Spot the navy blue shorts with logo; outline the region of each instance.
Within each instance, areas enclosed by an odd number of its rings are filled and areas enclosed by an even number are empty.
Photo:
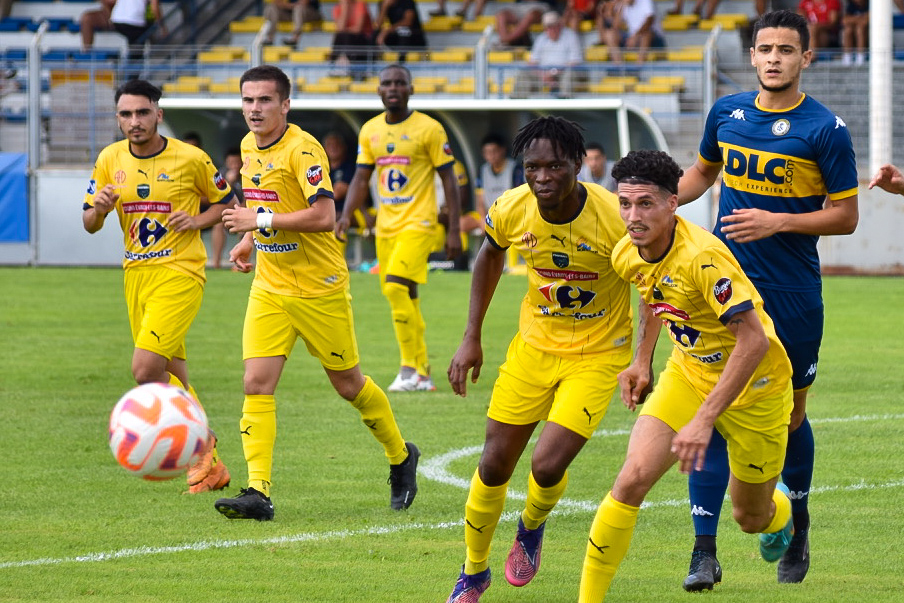
[[[757,290],[763,298],[766,311],[774,322],[777,334],[787,353],[792,365],[792,384],[794,391],[811,386],[815,380],[817,371],[818,356],[824,329],[824,307],[821,290],[803,291],[786,291],[766,288],[757,284]]]

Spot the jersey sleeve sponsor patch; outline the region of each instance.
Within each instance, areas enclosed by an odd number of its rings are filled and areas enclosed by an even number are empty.
[[[226,180],[218,170],[213,176],[213,180],[214,184],[218,190],[223,191],[227,190],[228,184]]]
[[[733,293],[731,279],[724,277],[717,281],[713,288],[713,293],[715,298],[721,305],[725,305],[732,297]]]
[[[315,186],[319,184],[323,179],[323,171],[321,165],[317,165],[309,168],[306,172],[306,178],[309,184]]]

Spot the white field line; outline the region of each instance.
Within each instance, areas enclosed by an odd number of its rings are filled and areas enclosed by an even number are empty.
[[[109,561],[120,559],[183,552],[309,542],[316,543],[364,536],[392,534],[415,530],[457,529],[462,527],[464,519],[460,519],[431,523],[414,523],[350,530],[304,533],[276,537],[205,541],[160,547],[138,547],[66,557],[49,557],[18,561],[0,562],[0,570],[5,569]],[[470,486],[470,478],[466,479],[452,475],[446,468],[454,460],[480,454],[483,446],[472,446],[452,451],[423,461],[420,465],[420,472],[422,476],[435,481],[467,490]],[[904,480],[897,480],[880,483],[870,483],[862,481],[845,486],[812,487],[811,493],[846,492],[904,487]],[[553,514],[561,516],[570,516],[596,511],[599,501],[579,501],[562,498]],[[810,419],[812,424],[853,422],[904,419],[904,414],[886,414],[882,415],[859,415],[843,418]],[[643,503],[643,509],[684,506],[689,503],[683,498]],[[629,430],[600,430],[594,433],[594,437],[628,436]],[[500,521],[514,521],[521,512],[506,512]],[[524,501],[524,493],[510,490],[507,498]]]

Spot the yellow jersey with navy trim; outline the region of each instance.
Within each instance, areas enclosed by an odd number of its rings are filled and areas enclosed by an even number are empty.
[[[632,333],[632,314],[630,306],[630,286],[612,270],[611,255],[614,247],[626,231],[619,214],[617,199],[614,194],[594,184],[583,184],[586,195],[577,214],[570,220],[561,224],[548,222],[540,214],[537,202],[528,185],[524,184],[501,195],[488,210],[485,229],[489,242],[502,250],[514,245],[527,264],[528,289],[520,308],[519,330],[524,341],[537,349],[560,356],[580,357],[607,352],[630,344]]]
[[[314,203],[334,203],[328,160],[320,143],[312,136],[294,124],[289,124],[285,133],[275,142],[264,148],[258,148],[253,132],[243,138],[241,145],[243,164],[241,171],[246,206],[259,212],[290,213],[310,207]],[[257,263],[253,285],[267,291],[282,295],[307,298],[325,296],[348,286],[348,270],[339,244],[332,231],[304,233],[273,229],[258,229],[253,232]]]
[[[756,208],[778,213],[808,213],[822,209],[826,199],[843,199],[857,194],[858,184],[855,156],[850,134],[843,120],[811,97],[804,94],[795,106],[778,112],[760,107],[757,92],[746,92],[720,98],[709,112],[698,156],[705,164],[723,166],[719,211],[714,233],[726,243],[754,284],[790,291],[814,290],[821,287],[820,266],[817,248],[818,236],[795,233],[779,233],[754,242],[740,243],[727,240],[720,230],[721,218],[740,208]]]
[[[97,158],[82,208],[93,208],[95,193],[111,183],[120,195],[115,207],[124,236],[124,268],[155,265],[164,265],[186,274],[203,283],[205,279],[206,251],[198,230],[175,232],[168,227],[169,215],[181,210],[192,216],[200,214],[200,198],[205,197],[212,203],[228,202],[233,196],[232,189],[203,150],[176,139],[164,138],[164,148],[156,154],[146,157],[135,156],[131,151],[129,141],[125,139],[112,144],[103,149]]]
[[[624,237],[613,250],[612,259],[615,271],[638,289],[641,298],[662,322],[673,344],[672,358],[695,386],[708,393],[717,383],[736,344],[736,338],[726,326],[732,317],[741,312],[754,309],[763,326],[770,345],[767,352],[734,406],[743,406],[757,399],[782,394],[791,377],[791,364],[776,334],[773,322],[764,309],[761,297],[732,254],[718,238],[701,227],[677,216],[676,232],[670,248],[662,258],[654,262],[644,260],[628,236]]]
[[[405,230],[412,229],[430,232],[437,222],[437,206],[434,176],[436,169],[452,169],[454,158],[444,127],[433,118],[414,110],[405,120],[393,124],[387,123],[385,113],[371,119],[360,129],[357,165],[374,170],[377,176],[377,207],[376,236],[392,238]]]

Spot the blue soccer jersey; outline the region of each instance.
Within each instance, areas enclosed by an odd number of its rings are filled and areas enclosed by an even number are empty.
[[[731,215],[733,209],[756,208],[779,213],[807,213],[822,209],[827,196],[834,201],[856,195],[858,186],[855,158],[851,138],[845,123],[817,101],[805,95],[792,108],[775,111],[762,108],[757,101],[758,92],[746,92],[720,98],[708,114],[699,154],[702,163],[723,166],[721,194],[718,216],[714,233],[726,243],[754,284],[789,291],[817,290],[821,288],[820,267],[817,246],[818,236],[795,233],[779,233],[754,242],[740,243],[730,241],[720,232],[722,216]]]

